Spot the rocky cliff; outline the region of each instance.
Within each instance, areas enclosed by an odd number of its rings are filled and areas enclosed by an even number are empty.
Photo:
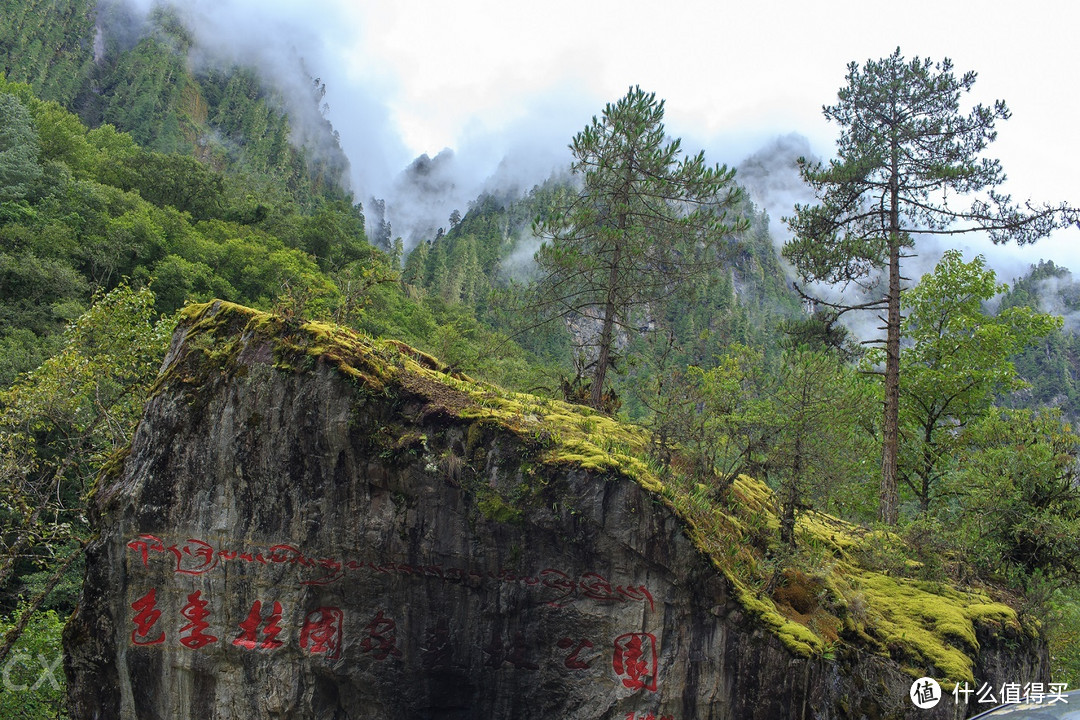
[[[914,709],[907,695],[919,673],[994,681],[1040,679],[1044,657],[1007,608],[978,595],[896,585],[908,594],[881,618],[914,613],[933,639],[906,645],[868,610],[845,609],[838,592],[828,615],[837,621],[830,635],[814,627],[815,609],[755,598],[722,561],[726,547],[738,554],[741,536],[721,536],[680,509],[679,494],[657,481],[635,450],[635,430],[572,406],[514,396],[442,371],[436,361],[401,344],[372,342],[334,327],[281,320],[221,302],[187,310],[130,449],[102,473],[92,501],[100,533],[88,550],[88,569],[80,605],[65,634],[72,717],[81,719],[460,718],[671,720],[806,718],[954,717],[950,702],[931,712]],[[884,582],[852,571],[847,580],[871,601]],[[744,484],[748,502],[765,489]],[[950,626],[935,629],[936,616],[945,612]]]

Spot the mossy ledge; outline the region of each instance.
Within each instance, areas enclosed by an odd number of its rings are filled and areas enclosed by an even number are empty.
[[[642,430],[582,406],[507,391],[458,373],[450,373],[438,360],[397,340],[376,340],[333,324],[286,319],[220,300],[188,306],[180,313],[177,338],[169,355],[174,356],[179,343],[186,345],[186,355],[177,362],[166,361],[166,368],[150,392],[155,394],[170,386],[181,385],[194,395],[213,369],[222,374],[245,372],[242,350],[251,346],[256,338],[266,341],[273,347],[272,365],[284,371],[311,372],[319,363],[329,364],[366,392],[386,394],[421,403],[423,415],[444,414],[470,423],[491,424],[511,432],[536,451],[537,462],[553,465],[574,465],[590,471],[626,476],[654,493],[662,493],[664,488],[645,460],[646,435]]]
[[[726,503],[711,502],[709,489],[650,463],[645,431],[578,405],[512,392],[448,371],[437,359],[397,341],[376,340],[331,324],[282,318],[221,300],[184,308],[166,365],[153,392],[179,388],[193,404],[199,402],[200,388],[213,376],[245,375],[251,361],[269,363],[283,372],[304,373],[329,365],[364,392],[392,398],[417,417],[442,419],[467,426],[464,445],[477,446],[487,432],[511,432],[530,453],[519,476],[542,483],[547,471],[572,468],[602,476],[630,479],[671,509],[684,525],[684,532],[724,578],[743,609],[797,656],[842,659],[845,655],[869,653],[891,659],[912,676],[934,675],[948,686],[959,681],[973,682],[980,638],[1004,636],[1006,646],[1019,640],[1037,642],[1035,629],[1022,626],[1013,608],[994,600],[986,590],[896,576],[860,565],[858,548],[867,541],[867,531],[826,515],[810,512],[801,515],[797,531],[801,543],[825,558],[823,566],[810,573],[813,589],[810,607],[795,608],[766,591],[777,579],[765,571],[759,546],[777,523],[771,489],[743,475],[731,486]],[[516,522],[521,504],[535,498],[526,486],[514,497],[505,497],[484,486],[480,502],[489,520]],[[385,453],[426,451],[425,437],[384,437]],[[454,457],[432,457],[428,462],[453,468]],[[269,346],[273,357],[253,357]]]

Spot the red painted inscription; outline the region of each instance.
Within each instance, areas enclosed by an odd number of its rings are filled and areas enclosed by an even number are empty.
[[[615,638],[614,645],[613,668],[625,687],[635,691],[644,689],[655,692],[657,688],[657,660],[655,635],[647,633],[628,633]]]
[[[237,638],[232,641],[234,645],[250,649],[276,649],[282,646],[282,642],[276,639],[282,629],[280,624],[282,613],[281,602],[275,601],[272,606],[272,611],[263,630],[263,641],[258,641],[258,630],[262,622],[262,601],[255,600],[247,617],[239,626],[242,632]]]
[[[380,609],[375,617],[365,628],[367,635],[362,641],[360,647],[363,653],[371,653],[375,659],[381,661],[390,656],[401,657],[402,653],[396,646],[396,639],[395,634],[396,624],[393,620],[386,618]]]
[[[218,638],[204,632],[210,626],[205,620],[211,614],[206,608],[209,603],[201,598],[201,591],[197,591],[188,595],[186,604],[181,610],[181,615],[190,622],[180,628],[180,643],[189,648],[198,649],[208,644],[216,642]]]
[[[593,643],[588,640],[583,639],[577,642],[568,637],[565,637],[559,640],[557,644],[559,648],[566,649],[574,648],[570,654],[564,661],[564,666],[570,669],[577,670],[586,669],[590,667],[590,663],[580,658],[579,654],[584,650],[594,647]]]
[[[532,576],[517,574],[506,569],[485,572],[437,565],[416,565],[391,562],[377,562],[355,559],[317,558],[306,555],[298,548],[285,544],[275,544],[261,551],[244,551],[215,546],[205,540],[193,538],[169,545],[163,539],[144,533],[126,544],[136,554],[143,566],[148,566],[151,553],[168,554],[172,556],[175,574],[201,575],[209,572],[225,562],[240,562],[264,565],[291,565],[298,568],[302,585],[326,585],[339,581],[347,571],[365,571],[388,575],[425,577],[475,587],[486,582],[513,584],[538,591],[545,603],[552,607],[562,607],[580,597],[608,603],[644,602],[654,611],[654,599],[646,586],[614,585],[603,576],[591,571],[575,576],[554,568],[547,568]]]
[[[132,619],[136,626],[131,635],[132,643],[136,645],[153,645],[163,643],[165,639],[165,633],[161,632],[155,639],[149,639],[150,631],[159,619],[162,613],[156,609],[156,588],[150,590],[140,598],[130,605],[137,612]]]
[[[321,607],[307,614],[301,629],[300,638],[300,647],[314,654],[319,653],[325,653],[328,659],[337,659],[341,656],[343,613],[338,607]]]

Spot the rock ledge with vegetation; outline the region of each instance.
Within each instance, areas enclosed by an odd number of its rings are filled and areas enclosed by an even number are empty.
[[[371,340],[337,327],[275,317],[220,301],[186,309],[129,451],[115,457],[100,477],[91,503],[99,533],[88,549],[88,570],[79,609],[65,631],[65,663],[73,718],[321,718],[708,719],[952,717],[951,702],[927,712],[911,706],[907,689],[918,676],[995,683],[1046,679],[1045,647],[1009,607],[980,590],[906,579],[861,564],[866,544],[882,540],[815,512],[799,517],[799,539],[820,552],[821,568],[764,575],[760,537],[777,523],[768,488],[743,476],[720,502],[708,489],[650,465],[644,433],[581,407],[510,393],[449,372],[434,359],[399,343]]]

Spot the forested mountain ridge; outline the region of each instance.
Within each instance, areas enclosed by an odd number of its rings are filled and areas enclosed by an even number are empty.
[[[309,77],[307,98],[287,98],[253,68],[191,62],[192,37],[174,10],[162,5],[142,19],[126,3],[73,0],[11,2],[0,14],[0,67],[6,76],[5,92],[14,92],[31,117],[13,108],[5,119],[23,134],[9,139],[34,150],[25,167],[24,183],[3,231],[8,238],[21,238],[3,249],[2,313],[6,321],[0,331],[0,378],[5,384],[43,359],[55,345],[55,333],[83,309],[94,292],[109,290],[126,277],[141,283],[154,277],[159,311],[170,311],[191,298],[221,295],[267,307],[286,285],[306,302],[324,303],[337,292],[311,262],[317,257],[320,271],[341,270],[361,256],[373,257],[365,241],[363,214],[348,189],[348,163],[318,106],[325,88]],[[290,101],[307,126],[298,134],[287,109]],[[11,81],[28,83],[30,88],[6,85]]]
[[[39,98],[55,101],[73,111],[91,128],[107,123],[132,136],[141,147],[153,151],[193,155],[218,170],[251,173],[251,179],[271,184],[305,207],[312,207],[320,200],[349,200],[348,164],[331,124],[318,111],[325,89],[316,78],[307,76],[308,97],[287,97],[262,70],[211,60],[193,63],[190,54],[195,40],[174,8],[159,5],[144,20],[123,2],[95,2],[91,0],[5,0],[0,19],[0,68],[9,80],[28,83]],[[294,58],[295,74],[306,74],[300,58]]]
[[[8,347],[22,346],[26,361],[8,361],[3,378],[8,382],[42,358],[32,350],[74,318],[95,291],[109,291],[125,278],[144,281],[154,278],[160,312],[170,312],[189,298],[207,293],[233,295],[261,305],[271,304],[285,282],[315,303],[325,303],[337,294],[324,272],[373,255],[364,238],[362,213],[346,201],[322,201],[312,213],[304,213],[297,204],[277,201],[271,188],[258,193],[234,176],[221,174],[190,156],[147,151],[108,124],[91,131],[58,105],[35,98],[28,88],[3,81],[6,134],[17,133],[21,147],[38,150],[29,156],[17,155],[14,143],[3,148],[10,178],[17,172],[25,181],[8,187],[6,199],[0,301],[5,319],[3,334]],[[21,340],[11,340],[11,333],[20,333]]]
[[[1022,407],[1057,407],[1075,425],[1080,419],[1080,336],[1077,332],[1076,318],[1080,307],[1080,283],[1074,280],[1070,271],[1050,261],[1042,261],[1028,269],[1028,273],[1016,279],[1009,290],[1002,297],[998,306],[999,311],[1012,307],[1025,306],[1063,316],[1066,320],[1064,326],[1023,351],[1016,359],[1018,373],[1030,383],[1030,387],[1023,389],[1006,399],[1009,404]]]

